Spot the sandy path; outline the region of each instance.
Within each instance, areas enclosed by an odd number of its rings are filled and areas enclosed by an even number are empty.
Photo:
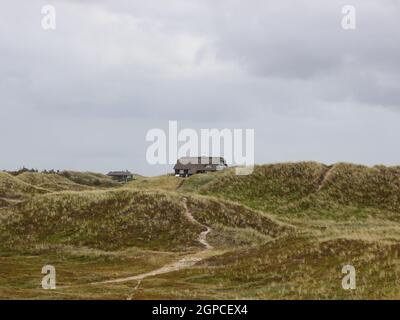
[[[323,173],[318,184],[317,192],[319,192],[322,188],[324,186],[325,182],[329,177],[333,168],[333,166],[328,166]]]
[[[178,261],[164,266],[158,269],[151,271],[150,272],[128,277],[109,280],[100,282],[90,283],[90,285],[102,284],[119,283],[130,281],[142,280],[148,277],[154,276],[179,270],[193,266],[198,261],[203,259],[199,257],[192,257],[188,256]]]
[[[138,283],[134,290],[136,291],[140,284],[142,280],[148,277],[159,275],[188,268],[200,261],[203,260],[202,253],[213,248],[207,241],[207,236],[212,229],[202,224],[195,219],[189,209],[187,205],[187,199],[183,197],[183,204],[185,209],[184,213],[188,220],[195,224],[199,225],[207,229],[199,234],[197,239],[205,248],[200,252],[195,254],[189,255],[173,263],[164,266],[158,269],[145,273],[133,276],[102,281],[89,283],[84,285],[95,285],[106,284],[119,283],[131,281],[138,281]],[[134,293],[127,298],[132,300]],[[65,286],[64,288],[69,288],[74,286]]]
[[[185,197],[183,200],[183,204],[185,208],[185,214],[188,219],[193,223],[201,226],[207,229],[199,234],[201,235],[198,236],[198,241],[202,244],[204,245],[206,250],[209,250],[213,248],[207,241],[206,239],[208,234],[210,233],[212,229],[209,227],[202,224],[194,218],[191,212],[188,208],[187,204],[187,200]]]

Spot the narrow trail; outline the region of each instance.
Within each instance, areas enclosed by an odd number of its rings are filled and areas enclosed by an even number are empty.
[[[128,296],[128,300],[132,299],[140,285],[142,280],[146,278],[176,271],[191,267],[206,257],[205,253],[213,248],[207,241],[207,236],[212,229],[202,224],[194,218],[192,214],[187,205],[187,199],[183,197],[184,214],[187,219],[193,223],[201,226],[207,229],[199,234],[197,240],[204,246],[204,250],[194,254],[188,255],[177,261],[166,265],[158,269],[145,273],[133,276],[107,280],[105,281],[94,282],[80,285],[58,287],[61,288],[69,288],[82,286],[87,285],[93,285],[110,284],[121,283],[131,281],[138,281],[138,283],[134,289],[134,292]]]
[[[322,188],[324,186],[325,182],[329,176],[333,168],[333,166],[328,166],[323,172],[318,182],[317,192],[319,192]]]
[[[137,290],[139,287],[141,283],[141,280],[138,280],[136,287],[134,288],[134,292],[128,296],[127,300],[132,300],[137,291]]]
[[[0,208],[8,208],[13,206],[19,203],[21,203],[24,201],[22,200],[12,199],[1,197],[0,196],[0,201],[2,201],[8,205],[2,206],[0,206]]]
[[[179,183],[176,188],[176,190],[178,190],[182,187],[186,180],[184,179],[186,178],[180,178],[182,179]]]
[[[158,269],[145,273],[133,276],[109,280],[98,282],[89,283],[88,285],[110,284],[115,283],[119,283],[131,281],[136,281],[145,279],[145,278],[162,274],[180,270],[186,268],[193,266],[197,262],[202,260],[202,258],[193,256],[188,256],[178,261],[164,266]]]
[[[198,241],[205,246],[205,250],[209,250],[214,248],[206,241],[207,236],[212,230],[211,228],[207,226],[202,224],[194,218],[192,214],[187,205],[187,198],[184,198],[183,200],[183,204],[185,208],[185,214],[188,219],[193,223],[203,227],[207,229],[206,230],[200,233],[199,238],[198,236]]]

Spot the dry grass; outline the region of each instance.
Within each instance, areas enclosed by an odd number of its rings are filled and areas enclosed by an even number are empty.
[[[163,176],[150,178],[140,177],[122,187],[104,176],[90,173],[70,173],[69,177],[22,175],[21,179],[0,172],[0,228],[0,298],[125,299],[129,296],[135,299],[247,299],[399,299],[400,207],[400,167],[368,167],[342,163],[331,166],[310,162],[256,166],[254,174],[247,176],[235,176],[232,170],[212,174],[196,175],[184,180],[173,176]],[[137,282],[91,286],[86,283],[145,273],[180,259],[187,254],[200,255],[205,259],[193,267],[144,279],[137,288]],[[53,291],[40,290],[41,267],[47,263],[56,265],[59,285],[74,285],[70,288]],[[347,292],[341,288],[341,269],[344,264],[355,265],[357,273],[357,290]],[[215,249],[204,252],[197,238],[205,227],[188,220],[182,198],[187,198],[187,205],[194,218],[202,224],[213,229],[206,239]],[[50,192],[74,187],[94,189],[92,190]]]
[[[63,192],[40,196],[28,201],[4,210],[3,215],[7,216],[0,225],[2,244],[10,246],[26,246],[33,243],[55,243],[85,246],[96,248],[119,249],[134,246],[156,249],[182,250],[194,246],[198,246],[196,239],[201,228],[187,221],[183,214],[183,207],[179,202],[179,198],[165,193],[122,189],[106,191]]]
[[[83,191],[93,189],[93,188],[86,185],[79,184],[72,181],[61,175],[57,174],[49,174],[39,173],[25,172],[17,176],[18,179],[31,185],[52,191]]]
[[[242,203],[256,209],[282,216],[291,216],[316,219],[321,218],[337,220],[356,218],[363,219],[370,217],[383,217],[398,220],[400,211],[400,167],[391,167],[377,166],[372,168],[358,165],[340,163],[329,167],[325,165],[312,162],[303,162],[301,163],[292,163],[256,166],[254,173],[248,176],[235,176],[233,172],[219,176],[199,189],[201,193],[228,199]]]
[[[244,230],[256,232],[272,238],[279,237],[294,231],[293,227],[277,221],[273,218],[262,213],[251,209],[239,204],[228,201],[223,201],[208,197],[193,196],[188,198],[188,205],[194,217],[203,224],[218,229],[222,226],[228,228],[242,229]]]
[[[353,205],[361,207],[372,207],[391,211],[400,212],[400,167],[394,167],[376,166],[372,168],[358,165],[341,163],[333,166],[321,189],[322,195],[341,204],[349,205]]]
[[[39,187],[33,186],[9,174],[4,172],[0,172],[0,197],[14,199],[28,198],[35,195],[47,193],[50,191]]]
[[[162,175],[164,176],[148,177],[138,177],[137,179],[130,182],[125,186],[134,188],[150,190],[156,190],[173,191],[177,190],[180,185],[182,181],[182,178],[177,177],[170,175]]]
[[[142,283],[142,287],[137,295],[138,299],[158,298],[179,299],[361,299],[394,299],[398,297],[399,265],[400,244],[388,245],[358,240],[335,239],[328,241],[320,241],[314,237],[292,236],[269,242],[264,245],[236,250],[204,260],[195,268],[164,275],[152,281],[148,280]],[[340,270],[347,264],[352,264],[356,269],[357,289],[348,291],[342,289],[341,283],[343,275]],[[170,291],[171,286],[179,289]]]
[[[85,172],[68,171],[64,171],[59,174],[75,183],[92,187],[101,188],[105,188],[116,187],[121,186],[119,182],[115,181],[110,177],[101,173]]]
[[[50,299],[125,299],[133,290],[136,283],[127,283],[119,285],[95,286],[88,285],[89,283],[111,279],[115,277],[123,277],[146,272],[156,269],[179,258],[179,254],[173,253],[144,250],[134,247],[124,250],[112,252],[82,247],[75,247],[59,245],[55,246],[41,245],[33,248],[29,253],[9,252],[0,256],[1,273],[0,280],[0,298]],[[42,276],[41,271],[42,267],[47,264],[55,265],[57,273],[57,290],[42,290],[41,285]],[[61,289],[65,286],[73,286],[69,288]]]

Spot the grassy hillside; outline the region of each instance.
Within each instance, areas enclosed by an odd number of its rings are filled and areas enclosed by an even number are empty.
[[[84,185],[76,183],[65,177],[58,174],[49,174],[39,173],[25,172],[17,176],[18,179],[23,181],[29,184],[42,188],[53,191],[61,191],[65,190],[74,191],[82,191],[91,189],[91,187]]]
[[[4,172],[0,172],[0,197],[5,198],[16,199],[27,198],[35,195],[42,194],[49,192],[50,191],[39,187],[33,186],[9,174]]]
[[[294,231],[293,227],[285,225],[262,213],[250,209],[241,205],[228,201],[222,201],[206,197],[196,197],[188,197],[188,205],[194,216],[198,221],[205,225],[212,227],[215,231],[210,236],[210,243],[217,245],[226,242],[230,245],[238,245],[258,243],[267,241],[273,238],[280,237]]]
[[[236,176],[233,171],[210,178],[210,182],[201,185],[198,189],[200,193],[212,195],[242,203],[253,208],[276,214],[285,215],[299,214],[303,216],[308,215],[313,218],[322,218],[343,219],[356,217],[361,218],[372,216],[389,216],[393,219],[398,219],[400,211],[400,167],[387,167],[381,166],[371,167],[341,163],[329,166],[312,162],[304,162],[302,163],[293,163],[256,166],[253,174],[246,176]]]
[[[37,243],[63,244],[115,250],[132,246],[155,249],[181,250],[191,248],[202,247],[197,241],[198,234],[204,230],[201,226],[191,223],[184,214],[185,209],[180,195],[161,192],[147,191],[141,191],[130,189],[119,189],[106,191],[66,192],[54,193],[37,197],[7,209],[3,209],[2,214],[7,217],[2,223],[0,241],[10,247],[20,246],[24,247]],[[190,204],[196,217],[208,224],[240,229],[251,229],[272,237],[284,232],[286,228],[262,215],[238,205],[206,199],[198,199],[191,197]],[[224,241],[217,241],[215,245],[219,245]]]
[[[183,181],[181,178],[170,175],[161,175],[163,176],[149,177],[138,177],[134,180],[128,183],[126,187],[130,187],[142,189],[153,189],[169,191],[174,191],[178,189]]]
[[[158,177],[139,177],[135,181],[122,185],[101,174],[70,172],[62,175],[22,174],[16,177],[4,173],[0,173],[0,262],[4,276],[0,278],[0,297],[83,299],[100,298],[124,299],[175,298],[234,299],[292,299],[315,298],[320,299],[399,298],[400,210],[400,167],[370,167],[341,163],[330,166],[313,162],[257,165],[252,175],[237,177],[232,169],[216,173],[195,175],[185,179],[167,175]],[[56,265],[59,284],[73,286],[52,291],[40,290],[40,267],[48,262]],[[341,288],[341,267],[346,264],[352,264],[357,269],[357,290],[346,291]],[[88,283],[124,277],[130,277],[167,267],[168,272],[154,274],[140,281],[135,280],[93,285]],[[194,263],[185,266],[185,262],[192,259]]]
[[[182,180],[180,185],[179,190],[183,192],[195,192],[197,193],[203,189],[208,185],[210,185],[212,181],[221,179],[225,176],[227,175],[231,175],[233,171],[233,169],[229,169],[222,172],[216,172],[204,174],[199,174],[191,176]]]
[[[10,204],[10,202],[6,199],[0,198],[0,208],[9,206]]]
[[[193,246],[199,246],[196,240],[198,233],[202,230],[199,226],[191,224],[183,215],[183,207],[179,203],[176,197],[163,193],[135,191],[124,189],[108,191],[63,192],[41,196],[15,206],[2,213],[8,217],[1,224],[1,243],[10,247],[20,246],[24,247],[36,243],[63,244],[85,246],[95,248],[119,249],[134,246],[149,248],[179,250]]]
[[[16,298],[27,299],[124,299],[135,290],[136,282],[126,283],[118,285],[110,285],[96,286],[84,285],[95,281],[101,281],[116,277],[124,277],[134,274],[144,273],[158,268],[179,258],[179,253],[163,252],[131,248],[119,251],[107,251],[82,247],[66,246],[61,245],[51,246],[42,244],[37,246],[34,251],[19,254],[9,252],[0,254],[1,275],[7,275],[0,277],[0,296],[4,299]],[[55,266],[57,271],[57,290],[43,290],[40,285],[43,276],[40,272],[43,266],[50,263]],[[74,286],[67,289],[60,289],[64,286]]]
[[[86,172],[66,171],[62,171],[61,175],[70,180],[78,184],[83,185],[94,187],[102,187],[106,188],[113,187],[117,187],[121,184],[106,175],[100,173]]]
[[[149,298],[200,299],[382,299],[399,299],[399,268],[400,244],[390,245],[356,240],[335,239],[323,242],[311,237],[288,236],[262,245],[233,251],[206,259],[198,264],[197,268],[190,269],[164,275],[154,279],[145,281],[137,294],[137,299]],[[342,289],[342,266],[352,264],[356,269],[356,281],[357,289],[347,291]],[[168,288],[178,281],[183,290],[171,292]]]
[[[399,276],[398,269],[400,245],[388,245],[357,240],[335,239],[321,242],[314,238],[288,237],[259,247],[227,254],[207,260],[202,264],[209,267],[217,267],[216,278],[221,278],[222,281],[228,281],[231,285],[235,282],[239,285],[246,278],[245,295],[265,298],[316,299],[333,298],[337,299],[354,298],[370,298],[389,297],[397,294]],[[343,290],[341,284],[342,277],[341,268],[349,263],[357,269],[357,282],[358,290],[354,292]]]
[[[229,174],[219,175],[219,179],[214,179],[207,187],[212,190],[219,190],[225,193],[229,193],[233,192],[235,194],[242,193],[244,197],[267,197],[271,196],[278,197],[284,197],[290,199],[296,199],[314,192],[318,186],[318,182],[326,169],[325,165],[313,162],[302,162],[298,163],[289,163],[255,166],[253,173],[246,176],[237,176],[232,169]]]
[[[369,207],[374,207],[393,211],[400,212],[400,167],[394,167],[376,166],[372,168],[358,165],[341,163],[333,166],[327,174],[322,184],[321,189],[323,195],[330,199],[342,204],[348,204]]]

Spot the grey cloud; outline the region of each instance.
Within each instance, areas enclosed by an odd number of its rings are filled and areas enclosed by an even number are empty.
[[[144,158],[147,144],[144,140],[147,130],[156,127],[166,127],[168,120],[178,120],[181,127],[206,128],[256,128],[257,162],[314,159],[328,162],[344,160],[368,163],[393,163],[400,155],[391,145],[400,135],[395,124],[399,119],[400,24],[400,6],[396,0],[356,0],[351,3],[357,8],[357,30],[346,31],[341,28],[341,8],[347,2],[336,0],[325,3],[316,0],[243,2],[238,0],[206,1],[175,0],[137,1],[120,0],[76,1],[64,0],[53,3],[57,10],[57,30],[45,32],[40,27],[41,7],[46,1],[18,1],[4,3],[0,16],[0,115],[3,123],[0,129],[0,142],[8,151],[0,160],[0,168],[14,168],[22,164],[40,167],[68,168],[107,171],[110,167],[141,171],[145,174],[165,172],[168,168],[148,166]]]

